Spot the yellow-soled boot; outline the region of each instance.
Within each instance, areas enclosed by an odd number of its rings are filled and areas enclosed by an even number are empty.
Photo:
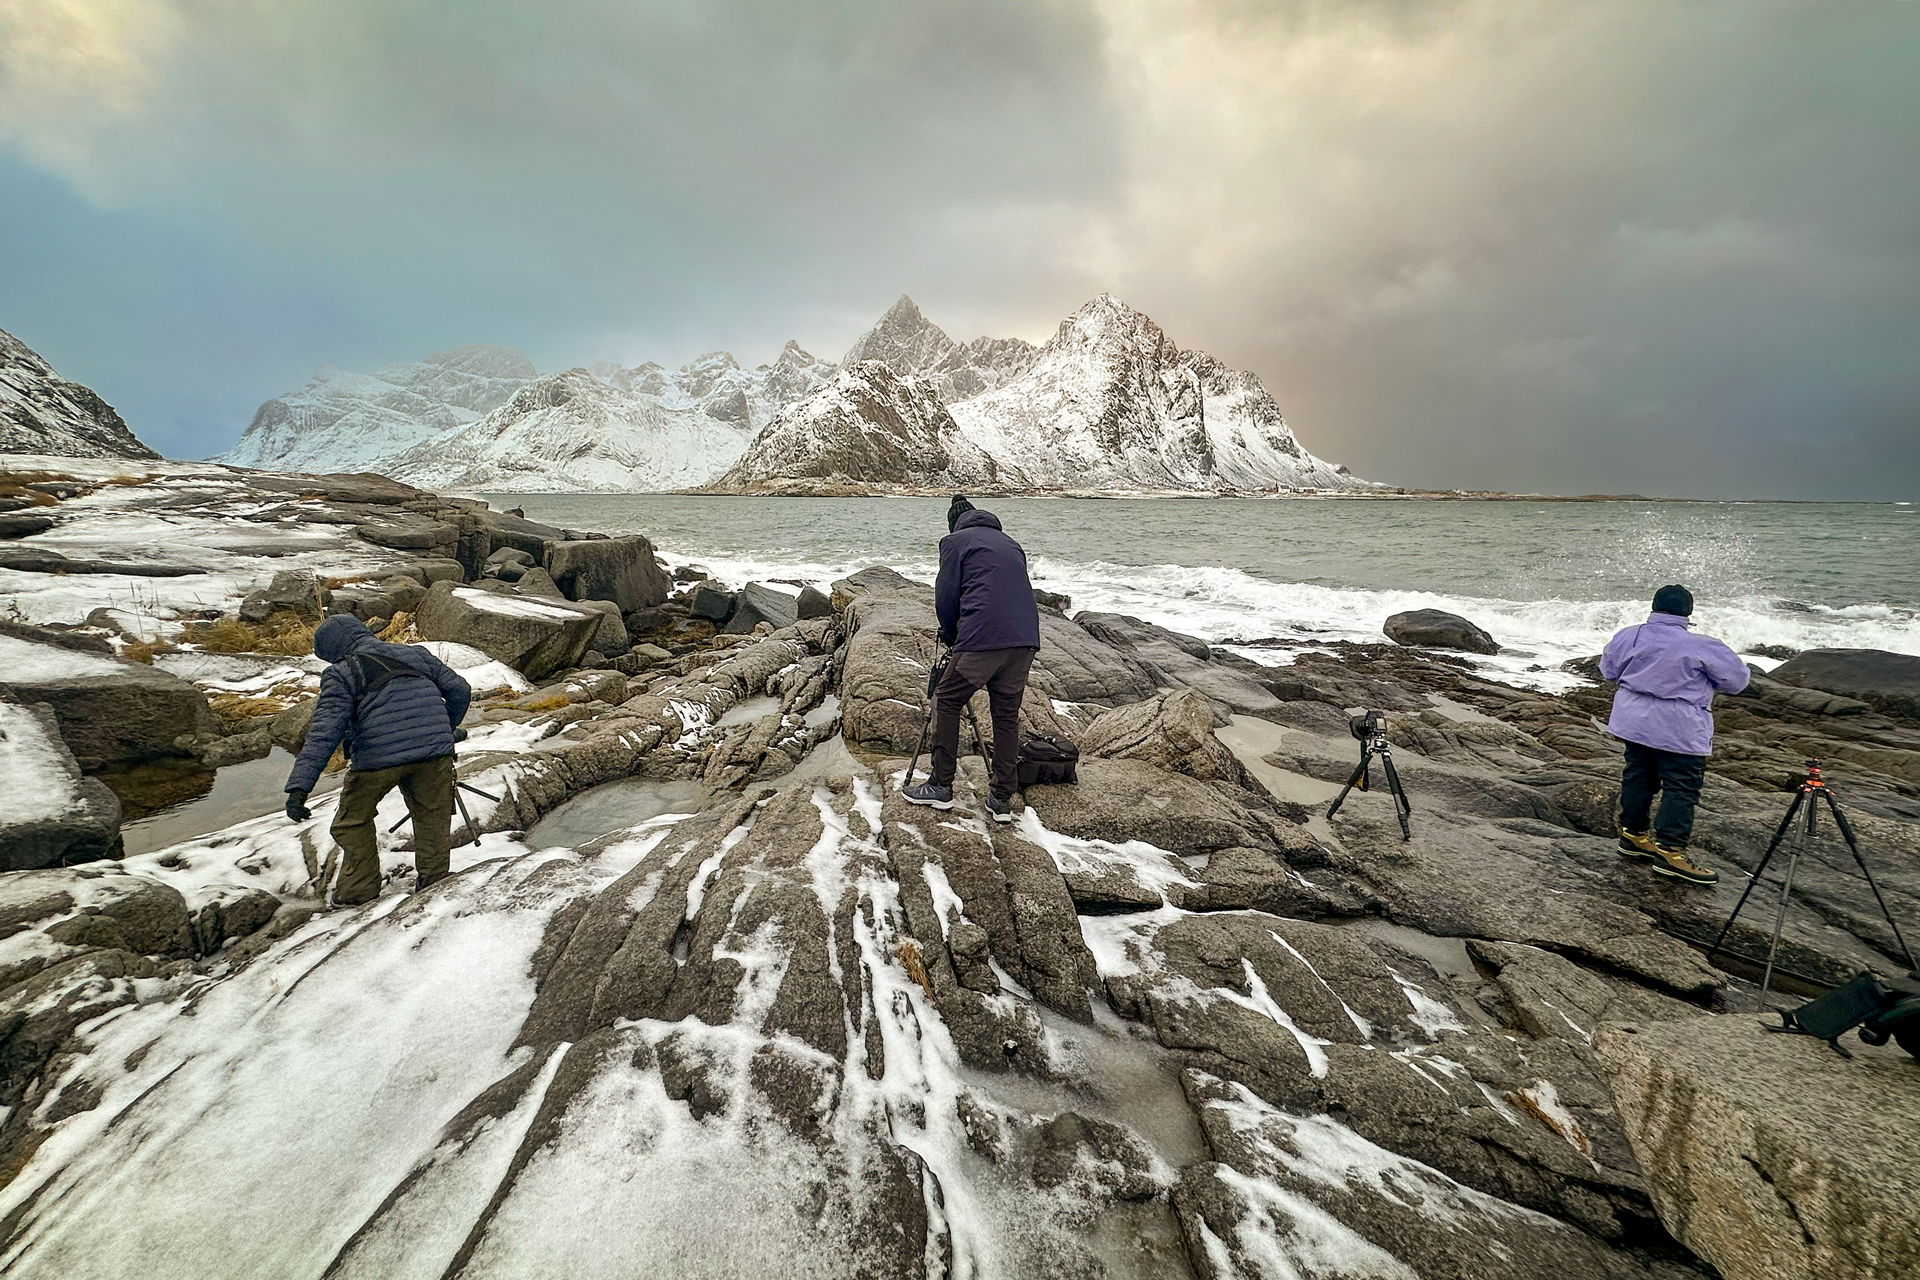
[[[1655,862],[1653,870],[1657,873],[1674,877],[1696,884],[1709,885],[1718,883],[1718,873],[1695,862],[1689,857],[1685,846],[1669,844],[1654,840]]]
[[[1635,858],[1655,859],[1659,856],[1656,842],[1650,831],[1634,831],[1620,827],[1619,850],[1623,856]]]

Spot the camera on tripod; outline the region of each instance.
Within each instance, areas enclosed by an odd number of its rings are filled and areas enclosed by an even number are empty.
[[[1386,776],[1404,841],[1410,840],[1410,801],[1401,783],[1392,759],[1391,745],[1386,736],[1384,711],[1355,708],[1350,710],[1349,729],[1353,737],[1361,743],[1361,757],[1357,767],[1327,811],[1328,818],[1332,818],[1341,807],[1350,791],[1357,787],[1364,792],[1370,789],[1370,766],[1374,757],[1378,755]]]

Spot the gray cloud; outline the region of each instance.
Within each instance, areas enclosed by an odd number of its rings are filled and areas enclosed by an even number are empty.
[[[903,288],[952,331],[1042,335],[1090,294],[1110,288],[1159,318],[1174,337],[1260,373],[1312,448],[1393,482],[1578,491],[1857,497],[1910,496],[1920,485],[1920,129],[1920,6],[1873,0],[1810,9],[1781,0],[1538,6],[1514,0],[881,4],[877,2],[241,3],[237,0],[30,0],[1,19],[0,170],[13,233],[0,242],[0,320],[119,404],[139,430],[177,453],[222,448],[261,398],[298,384],[320,360],[365,367],[461,341],[511,341],[546,368],[597,357],[682,359],[717,346],[758,361],[789,335],[833,356]]]

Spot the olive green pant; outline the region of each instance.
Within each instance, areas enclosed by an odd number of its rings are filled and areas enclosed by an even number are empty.
[[[455,758],[452,754],[384,769],[348,772],[330,832],[344,854],[334,896],[335,903],[350,904],[369,901],[379,893],[380,877],[377,832],[377,809],[381,800],[398,785],[411,816],[415,849],[415,865],[422,885],[448,873],[450,827],[454,804]]]

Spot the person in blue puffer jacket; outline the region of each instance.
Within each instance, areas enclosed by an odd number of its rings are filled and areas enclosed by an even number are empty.
[[[412,817],[418,892],[449,873],[456,731],[469,706],[472,692],[466,681],[422,647],[382,642],[357,617],[337,615],[325,619],[314,631],[314,653],[331,664],[323,674],[311,726],[286,783],[288,817],[298,821],[312,817],[304,803],[336,747],[344,747],[350,767],[330,829],[344,856],[333,902],[352,906],[373,899],[380,888],[375,814],[381,799],[398,785]]]

